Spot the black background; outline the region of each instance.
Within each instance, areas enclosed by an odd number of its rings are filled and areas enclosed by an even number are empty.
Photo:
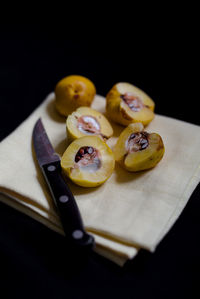
[[[156,113],[169,116],[200,125],[198,103],[198,93],[194,92],[195,84],[194,74],[197,61],[195,57],[196,48],[193,28],[189,27],[185,14],[180,22],[176,15],[169,14],[164,19],[162,14],[153,25],[151,14],[144,25],[144,15],[140,13],[139,20],[132,17],[116,19],[107,25],[102,17],[94,23],[94,16],[87,26],[84,22],[75,27],[77,16],[70,24],[66,22],[55,24],[55,22],[42,24],[32,23],[27,24],[5,23],[1,25],[0,54],[0,136],[1,140],[14,130],[44,99],[48,93],[52,92],[57,82],[62,78],[70,74],[79,74],[90,78],[94,83],[98,93],[104,96],[116,82],[125,81],[132,83],[144,90],[153,98],[156,104]],[[200,225],[199,210],[200,206],[199,201],[200,188],[198,186],[177,222],[157,248],[154,255],[142,249],[136,258],[121,268],[100,256],[93,254],[86,260],[79,259],[71,253],[63,237],[51,231],[39,223],[1,203],[0,208],[0,254],[1,292],[6,291],[4,298],[10,298],[14,292],[15,297],[44,298],[112,298],[193,298],[198,297],[197,289],[199,280],[200,258],[200,243],[198,238]]]

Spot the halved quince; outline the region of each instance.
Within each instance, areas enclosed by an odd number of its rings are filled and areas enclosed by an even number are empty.
[[[153,168],[162,158],[165,150],[164,145],[162,139],[160,135],[156,133],[149,133],[143,130],[143,125],[140,123],[129,124],[123,131],[120,135],[115,146],[113,151],[115,159],[122,167],[129,171],[135,172],[147,169]]]
[[[55,90],[55,106],[57,110],[61,115],[66,116],[75,111],[78,107],[83,106],[90,106],[93,100],[96,93],[96,90],[95,86],[92,81],[87,78],[83,76],[73,75],[71,75],[64,78],[57,83]]]
[[[114,121],[118,123],[123,125],[127,125],[131,123],[140,122],[144,125],[146,125],[151,122],[154,117],[154,112],[155,104],[153,100],[144,92],[140,89],[129,83],[123,82],[115,84],[112,88],[108,93],[106,97],[106,107],[107,115]]]
[[[68,146],[61,159],[61,166],[64,173],[67,176],[76,184],[85,187],[93,187],[98,186],[105,182],[111,175],[114,169],[115,163],[114,156],[111,149],[108,146],[99,136],[87,136],[76,139]]]
[[[70,115],[68,117],[66,123],[67,131],[67,135],[70,141],[84,136],[93,135],[98,135],[104,139],[107,139],[113,135],[113,131],[112,127],[109,122],[103,114],[91,108],[87,107],[80,107],[74,112]]]

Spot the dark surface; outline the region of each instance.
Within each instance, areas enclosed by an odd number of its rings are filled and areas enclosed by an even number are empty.
[[[0,136],[1,140],[14,130],[43,100],[47,94],[54,90],[55,85],[60,79],[69,74],[79,74],[90,78],[96,86],[98,93],[104,96],[117,81],[127,81],[136,85],[145,91],[155,100],[157,113],[173,117],[200,125],[198,105],[197,98],[193,95],[192,67],[195,61],[191,34],[181,26],[170,28],[168,22],[166,27],[159,26],[152,28],[146,27],[144,31],[139,33],[136,29],[120,32],[114,27],[102,33],[102,27],[87,35],[85,29],[66,34],[66,30],[50,26],[42,27],[34,25],[30,26],[17,26],[13,24],[1,26],[0,55]],[[197,290],[199,281],[200,257],[200,244],[199,239],[200,219],[199,215],[200,207],[199,197],[200,193],[200,186],[195,191],[177,222],[157,248],[154,255],[142,249],[136,258],[121,268],[100,256],[93,254],[84,260],[71,253],[63,237],[51,231],[39,223],[1,203],[0,204],[0,269],[1,277],[0,282],[1,292],[6,291],[4,298],[11,298],[12,293],[17,298],[107,298],[187,298],[199,297]],[[159,27],[159,31],[154,29]]]

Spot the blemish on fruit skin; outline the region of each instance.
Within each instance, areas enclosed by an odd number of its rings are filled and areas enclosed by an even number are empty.
[[[158,151],[164,148],[163,142],[161,138],[160,137],[158,145],[156,149]]]

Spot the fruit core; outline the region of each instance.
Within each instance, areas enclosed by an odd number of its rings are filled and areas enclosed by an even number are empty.
[[[121,95],[121,97],[126,104],[132,111],[137,112],[143,108],[144,106],[144,105],[141,99],[137,96],[136,96],[129,92],[124,93],[126,94]]]
[[[75,159],[75,168],[84,168],[84,170],[92,171],[96,171],[101,165],[100,155],[99,151],[91,146],[83,146],[85,147],[81,147],[76,154]]]
[[[149,144],[148,138],[149,134],[146,132],[139,132],[135,133],[132,133],[128,139],[127,142],[127,149],[128,153],[136,152],[139,151],[143,150],[147,148]]]
[[[96,118],[92,116],[86,115],[79,117],[77,121],[77,125],[79,130],[84,133],[87,134],[91,135],[92,134],[96,134],[100,133],[100,125]]]

